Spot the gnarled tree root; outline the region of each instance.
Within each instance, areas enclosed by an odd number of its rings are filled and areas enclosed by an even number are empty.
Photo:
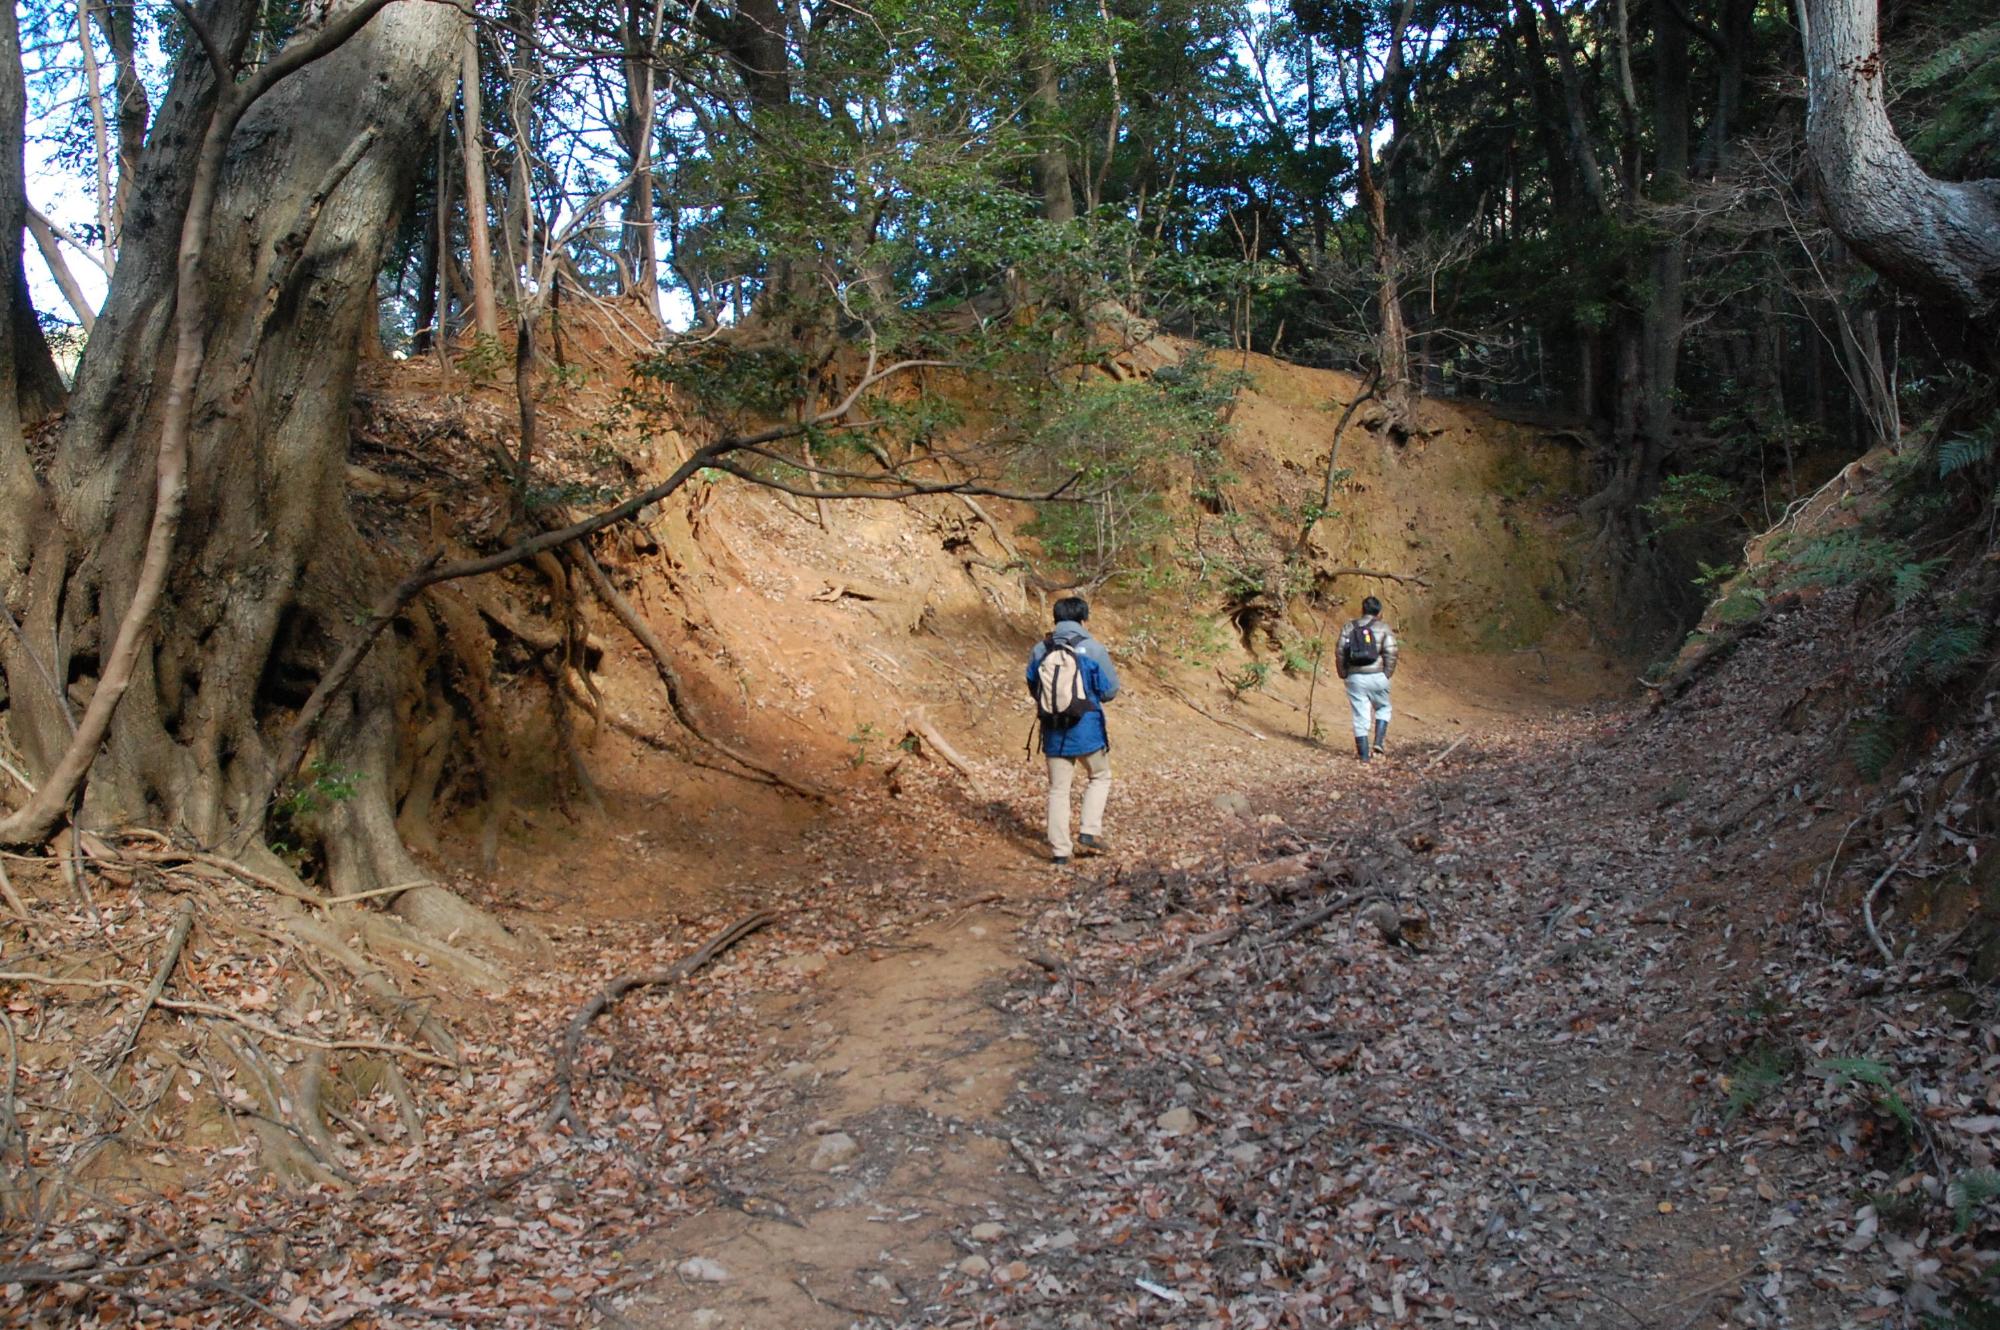
[[[778,916],[772,911],[758,910],[730,924],[682,960],[665,969],[623,976],[610,982],[571,1018],[558,1054],[555,1071],[555,1096],[543,1123],[548,1129],[564,1124],[581,1136],[586,1131],[576,1112],[573,1100],[575,1064],[585,1033],[592,1022],[633,989],[675,983],[685,979],[748,936],[775,922]]]
[[[330,924],[298,914],[285,922],[288,930],[297,940],[326,954],[349,971],[369,1005],[398,1028],[407,1029],[454,1063],[461,1060],[456,1040],[435,1013],[402,992],[381,969],[354,950]]]
[[[688,733],[700,742],[765,781],[808,799],[825,803],[827,794],[802,784],[769,767],[764,766],[732,746],[706,733],[695,721],[686,707],[682,683],[663,644],[622,594],[617,591],[589,551],[578,544],[569,551],[602,602],[648,653],[662,682],[673,713]]]

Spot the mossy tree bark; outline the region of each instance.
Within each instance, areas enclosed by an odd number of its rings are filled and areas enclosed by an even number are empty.
[[[155,462],[183,418],[186,447],[184,509],[157,612],[80,795],[84,825],[151,824],[216,844],[237,824],[263,825],[251,793],[263,787],[277,738],[355,618],[365,615],[391,574],[357,528],[344,491],[349,417],[360,332],[375,317],[374,280],[393,221],[443,115],[465,38],[465,20],[454,8],[408,0],[390,4],[336,50],[288,77],[249,108],[227,136],[207,208],[198,184],[202,145],[219,102],[213,63],[239,60],[261,10],[252,0],[212,0],[200,14],[213,51],[191,39],[138,168],[118,269],[81,366],[56,456],[39,483],[33,540],[11,553],[26,572],[9,597],[26,637],[0,639],[11,735],[38,774],[54,769],[71,742],[71,718],[96,690],[155,533]],[[319,758],[351,780],[355,793],[321,813],[326,863],[334,890],[347,893],[422,879],[394,830],[401,735],[427,686],[416,631],[383,643],[322,727]],[[399,906],[407,915],[450,910],[438,892],[411,892]],[[192,326],[177,316],[176,300],[191,291],[200,307]],[[195,217],[198,262],[190,264],[184,221]],[[183,370],[193,328],[193,373]]]

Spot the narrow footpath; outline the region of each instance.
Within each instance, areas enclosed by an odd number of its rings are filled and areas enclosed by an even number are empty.
[[[710,1208],[655,1235],[636,1256],[661,1273],[618,1312],[629,1325],[799,1330],[850,1325],[1375,1324],[1692,1324],[1758,1269],[1755,1216],[1733,1202],[1759,1178],[1682,1149],[1696,1104],[1680,1076],[1666,1076],[1651,1027],[1694,997],[1660,939],[1700,908],[1655,894],[1665,854],[1615,813],[1636,792],[1623,790],[1582,827],[1554,811],[1570,792],[1529,768],[1528,754],[1591,744],[1599,718],[1581,715],[1457,746],[1434,740],[1361,770],[1338,755],[1308,752],[1286,781],[1269,771],[1253,799],[1175,781],[1121,809],[1126,842],[1144,826],[1148,853],[962,881],[958,904],[908,933],[831,960],[808,951],[783,963],[810,980],[800,993],[759,999],[764,1067],[780,1084],[740,1150],[706,1177]]]

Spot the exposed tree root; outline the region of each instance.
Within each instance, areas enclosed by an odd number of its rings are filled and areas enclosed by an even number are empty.
[[[1322,575],[1327,581],[1348,577],[1360,577],[1382,579],[1415,586],[1421,589],[1428,589],[1432,584],[1429,580],[1419,575],[1386,570],[1357,567],[1346,567],[1327,571]]]
[[[328,1040],[285,1030],[230,1008],[206,1002],[157,997],[150,1004],[165,1010],[205,1016],[232,1023],[279,1041],[327,1051],[368,1051],[386,1053],[440,1066],[458,1065],[409,1046],[376,1040]],[[75,988],[144,994],[142,987],[129,981],[57,976],[27,971],[0,971],[0,982],[59,988]]]
[[[162,954],[162,961],[125,1035],[120,1041],[116,1051],[106,1065],[104,1075],[108,1081],[134,1047],[146,1017],[162,996],[193,926],[196,911],[192,901],[182,901]]]
[[[672,712],[692,737],[771,784],[808,799],[823,802],[828,798],[825,792],[806,786],[760,763],[729,744],[706,733],[694,719],[686,706],[684,687],[663,644],[622,593],[618,592],[590,552],[579,544],[570,553],[602,602],[648,653],[661,680]]]
[[[966,781],[977,799],[984,801],[989,797],[978,775],[965,759],[939,733],[922,708],[918,706],[909,713],[907,720],[910,730],[922,740],[936,756],[960,774]]]
[[[761,909],[731,923],[682,960],[664,969],[623,976],[610,982],[573,1016],[567,1027],[555,1069],[555,1095],[544,1124],[550,1129],[562,1124],[582,1135],[586,1130],[575,1110],[573,1098],[575,1064],[585,1033],[592,1022],[633,989],[675,983],[685,979],[748,936],[776,922],[776,913]]]
[[[452,1067],[461,1062],[457,1042],[440,1019],[424,1005],[411,1000],[376,967],[359,954],[327,923],[301,915],[287,920],[286,927],[298,941],[321,951],[346,968],[353,977],[368,1004],[396,1027],[407,1029],[430,1044]],[[419,1060],[434,1061],[439,1060],[419,1053]]]
[[[0,895],[22,924],[32,932],[32,917],[23,900],[18,894],[6,869],[4,863],[0,863]]]
[[[1180,689],[1163,681],[1163,687],[1186,706],[1216,723],[1243,733],[1255,739],[1262,740],[1268,737],[1247,724],[1215,713],[1197,703]]]

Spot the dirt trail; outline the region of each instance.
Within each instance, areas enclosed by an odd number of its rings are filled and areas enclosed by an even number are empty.
[[[757,1127],[754,1151],[708,1177],[715,1204],[651,1237],[633,1256],[660,1273],[619,1312],[626,1325],[784,1330],[921,1321],[943,1291],[1005,1283],[1020,1271],[1014,1252],[1059,1252],[1077,1241],[1076,1233],[1034,1222],[1060,1200],[1038,1176],[1043,1165],[1006,1122],[1010,1102],[1050,1097],[1027,1079],[1037,1060],[1051,1055],[998,1000],[1005,989],[1059,964],[1022,935],[1032,918],[1080,886],[1224,853],[1257,859],[1296,790],[1339,786],[1354,777],[1351,754],[1281,738],[1282,702],[1261,719],[1276,735],[1258,741],[1202,718],[1179,725],[1172,700],[1139,684],[1133,743],[1120,748],[1112,824],[1125,851],[1058,871],[1042,863],[1032,830],[1041,788],[1032,771],[1015,767],[1006,814],[941,834],[935,850],[960,904],[906,935],[839,958],[798,950],[779,965],[812,981],[803,994],[772,994],[757,1004],[762,1063],[785,1088]],[[1511,714],[1549,712],[1563,702],[1532,662],[1504,661],[1480,671],[1432,669],[1430,683],[1410,686],[1396,755],[1369,768],[1353,793],[1357,813],[1423,783],[1432,760],[1461,735],[1495,732]]]

